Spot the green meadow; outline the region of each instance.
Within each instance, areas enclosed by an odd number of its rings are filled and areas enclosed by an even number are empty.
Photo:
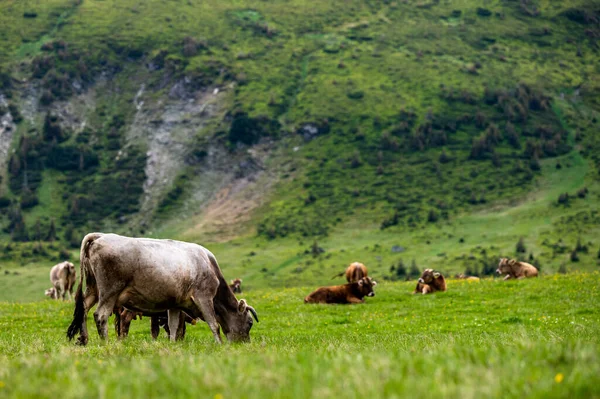
[[[359,306],[305,305],[302,299],[313,287],[251,290],[242,294],[257,310],[260,320],[251,331],[252,343],[216,345],[208,328],[204,323],[188,327],[185,342],[170,343],[163,331],[156,342],[151,339],[148,318],[133,322],[130,337],[120,342],[110,330],[108,342],[101,342],[93,329],[88,346],[83,348],[67,341],[65,334],[74,304],[29,297],[30,302],[0,302],[0,397],[181,397],[226,398],[393,397],[520,398],[576,397],[591,398],[600,396],[600,274],[596,272],[547,276],[536,279],[503,282],[499,279],[487,279],[473,283],[462,280],[448,280],[448,292],[428,296],[412,295],[414,282],[380,282],[375,289],[376,295]]]

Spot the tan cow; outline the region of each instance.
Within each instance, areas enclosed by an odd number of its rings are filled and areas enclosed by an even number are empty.
[[[50,272],[50,280],[53,286],[53,288],[46,290],[45,294],[53,299],[58,299],[62,297],[63,301],[66,299],[67,293],[70,301],[73,291],[73,289],[76,278],[76,271],[73,263],[66,261],[53,266]]]
[[[507,280],[511,278],[522,279],[522,278],[537,277],[538,275],[538,269],[534,266],[528,263],[516,261],[515,259],[501,258],[498,267],[499,268],[495,271],[499,274],[506,274],[503,280]]]
[[[425,269],[422,274],[418,281],[416,288],[413,294],[419,293],[426,294],[441,291],[443,292],[446,291],[446,283],[444,278],[442,274],[432,269]]]
[[[480,278],[475,276],[468,276],[464,274],[461,273],[456,275],[455,278],[460,279],[462,279],[473,282],[479,282],[480,280]]]
[[[340,277],[345,274],[348,283],[353,283],[358,281],[363,278],[368,276],[368,272],[366,266],[359,262],[354,262],[347,267],[346,271],[335,275],[332,278]]]
[[[343,285],[327,287],[321,287],[316,290],[307,296],[304,300],[305,303],[337,303],[342,304],[363,303],[366,296],[371,297],[375,295],[373,288],[378,284],[369,277],[362,277],[359,281]]]

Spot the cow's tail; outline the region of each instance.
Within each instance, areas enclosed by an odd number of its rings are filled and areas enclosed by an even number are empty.
[[[67,331],[67,336],[69,340],[72,340],[77,333],[81,332],[82,327],[85,315],[85,299],[83,293],[83,281],[87,270],[89,266],[89,248],[92,243],[101,236],[101,233],[91,233],[86,235],[82,241],[80,253],[80,279],[75,296],[75,307],[73,316],[73,320]]]
[[[341,272],[331,277],[333,278],[330,279],[336,279],[334,278],[342,277],[345,273],[345,271]]]

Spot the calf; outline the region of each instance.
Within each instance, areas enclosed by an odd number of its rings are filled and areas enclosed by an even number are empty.
[[[167,312],[162,312],[154,314],[143,314],[140,312],[133,312],[122,307],[114,309],[115,319],[115,329],[117,334],[120,339],[127,338],[130,326],[132,320],[136,320],[139,316],[140,321],[144,315],[149,316],[151,320],[151,333],[153,339],[157,339],[160,331],[160,327],[163,327],[169,336],[170,332],[168,324],[168,316]],[[183,317],[180,317],[176,335],[176,340],[180,340],[184,339],[186,330],[186,323],[195,325],[196,321],[183,312]]]
[[[446,291],[446,283],[444,278],[442,274],[432,269],[425,269],[422,274],[418,281],[416,288],[413,294],[419,293],[426,294],[435,292],[440,291]]]
[[[231,284],[229,285],[231,289],[234,293],[241,293],[242,291],[241,287],[242,279],[237,278],[233,280],[231,280]]]
[[[363,303],[365,295],[371,297],[375,295],[373,288],[378,284],[369,277],[362,277],[359,281],[343,285],[319,288],[307,296],[304,300],[305,303],[337,303],[341,304],[356,303]]]
[[[534,266],[528,263],[516,261],[515,259],[501,258],[499,264],[498,269],[495,271],[499,274],[506,274],[503,280],[507,280],[511,278],[522,279],[522,278],[537,277],[538,275],[538,269]]]

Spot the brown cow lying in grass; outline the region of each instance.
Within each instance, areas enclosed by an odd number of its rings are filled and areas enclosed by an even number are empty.
[[[230,285],[229,283],[229,286],[234,293],[241,293],[242,291],[241,287],[242,279],[237,278],[233,280],[232,280]]]
[[[127,337],[130,327],[131,321],[139,318],[141,321],[143,314],[140,312],[133,312],[128,310],[123,307],[114,310],[115,318],[115,329],[118,336],[120,339]],[[150,317],[151,321],[151,333],[153,339],[157,339],[160,331],[160,327],[164,328],[167,335],[170,335],[170,331],[168,325],[168,316],[166,311],[150,315],[145,315]],[[186,323],[195,325],[196,321],[183,312],[184,317],[180,317],[176,335],[176,340],[184,339],[186,330]]]
[[[444,278],[442,274],[432,269],[425,269],[422,274],[418,281],[416,288],[413,294],[419,293],[426,294],[435,292],[440,291],[446,291],[446,283]]]
[[[538,275],[538,269],[532,265],[528,263],[516,261],[515,259],[501,258],[498,268],[496,271],[499,274],[506,274],[503,280],[507,280],[511,278],[522,279],[522,278],[537,277]]]
[[[340,277],[345,274],[346,279],[349,283],[353,283],[358,281],[364,277],[368,277],[368,272],[366,266],[359,262],[355,262],[350,264],[344,272],[335,275],[332,278]]]
[[[343,285],[319,288],[307,296],[304,300],[305,303],[337,303],[341,304],[356,303],[363,303],[366,296],[371,297],[375,295],[373,288],[378,284],[369,277],[362,277],[359,281]]]
[[[463,279],[469,281],[480,281],[480,278],[475,276],[468,276],[464,274],[461,274],[463,273],[455,275],[456,280],[457,279]]]

